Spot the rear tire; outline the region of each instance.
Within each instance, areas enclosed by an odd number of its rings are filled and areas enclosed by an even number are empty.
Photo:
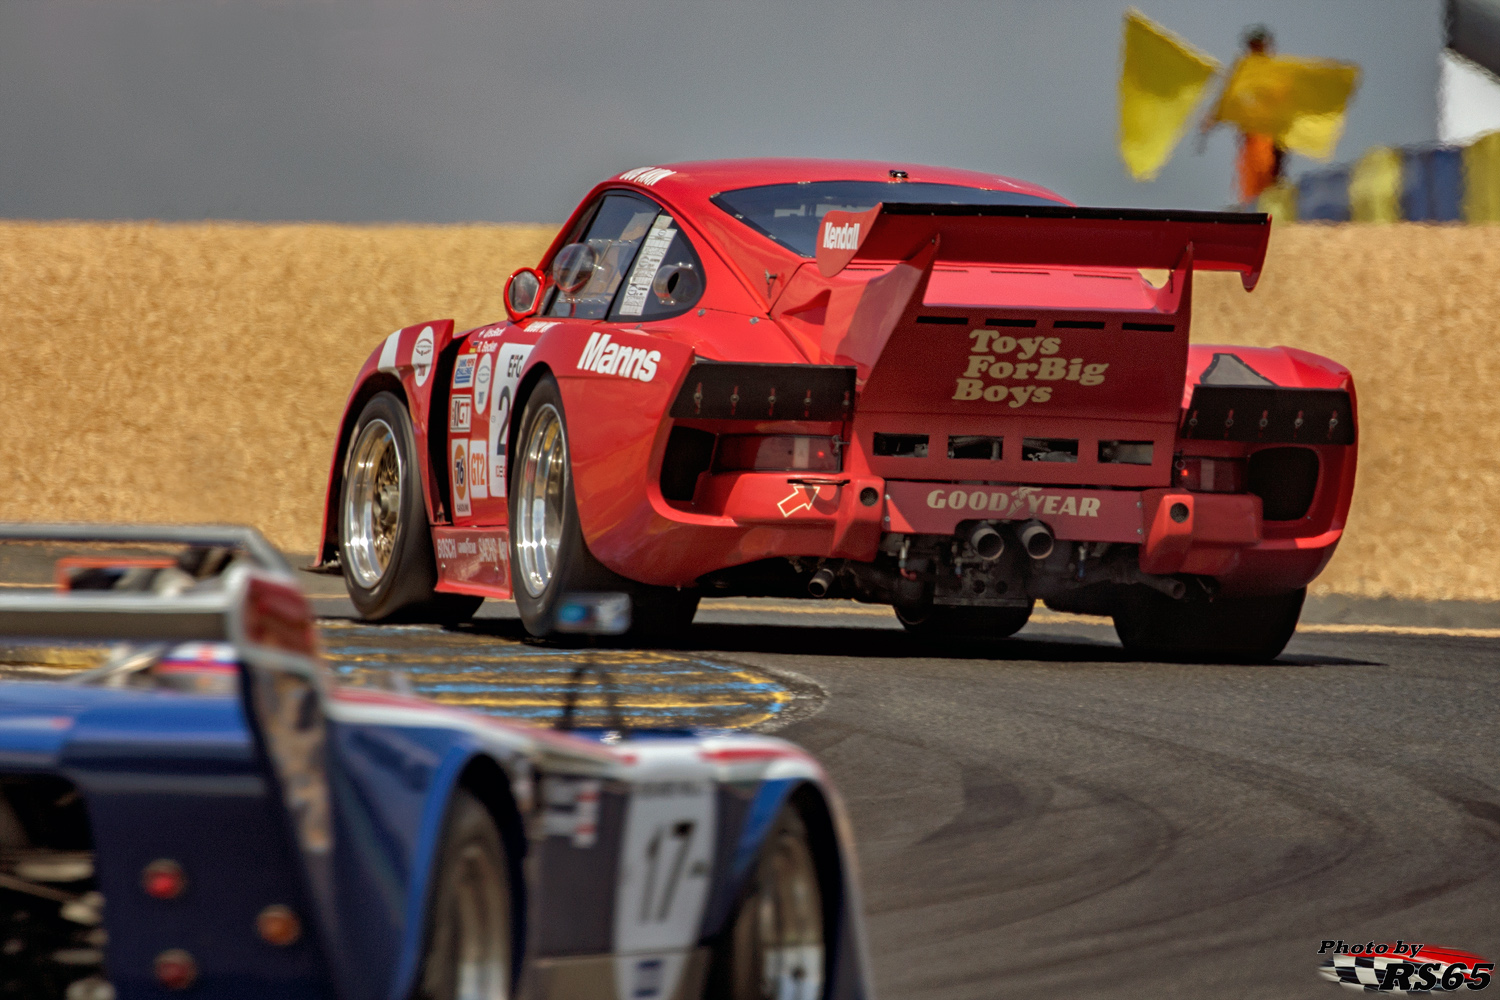
[[[484,598],[468,595],[440,594],[435,591],[437,574],[411,423],[405,404],[391,392],[380,392],[370,399],[357,419],[346,454],[339,503],[340,560],[350,599],[362,618],[373,621],[431,621],[453,623],[471,618]]]
[[[1113,616],[1117,636],[1128,653],[1140,659],[1240,663],[1263,663],[1272,661],[1283,651],[1296,629],[1306,592],[1305,588],[1286,594],[1239,598],[1219,598],[1213,601],[1176,601],[1157,592],[1144,589],[1131,593]]]
[[[760,860],[725,937],[717,948],[704,996],[730,1000],[815,1000],[823,995],[827,964],[824,901],[807,827],[795,807],[788,802],[763,846]]]
[[[513,595],[523,624],[530,635],[546,638],[556,635],[556,616],[566,594],[607,591],[629,593],[632,603],[631,638],[660,638],[685,629],[691,623],[699,601],[698,591],[646,585],[629,580],[604,567],[590,552],[582,534],[573,485],[566,415],[557,383],[551,375],[543,375],[527,399],[520,423],[508,492]]]
[[[1034,601],[1023,607],[982,607],[935,605],[928,604],[913,608],[897,606],[894,610],[903,627],[914,634],[936,639],[953,638],[980,638],[997,639],[1012,636],[1027,623],[1034,607]]]
[[[429,906],[421,977],[415,996],[419,1000],[505,1000],[510,996],[513,976],[513,906],[508,861],[501,836],[489,812],[471,793],[459,788],[450,803]]]

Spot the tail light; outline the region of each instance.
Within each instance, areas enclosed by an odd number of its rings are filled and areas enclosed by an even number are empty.
[[[838,438],[827,436],[786,435],[726,435],[720,438],[715,465],[719,471],[787,471],[836,472],[842,470]]]
[[[1197,492],[1236,493],[1245,491],[1247,480],[1246,463],[1244,459],[1233,459],[1179,456],[1174,463],[1176,484],[1188,490]]]

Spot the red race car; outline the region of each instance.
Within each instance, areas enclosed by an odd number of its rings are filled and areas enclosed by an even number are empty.
[[[907,628],[936,635],[1007,636],[1024,625],[1037,599],[1058,610],[1112,615],[1125,648],[1139,655],[1253,660],[1276,656],[1294,631],[1307,585],[1329,560],[1344,527],[1355,476],[1355,391],[1347,368],[1298,349],[1189,345],[1193,270],[1235,270],[1250,290],[1262,266],[1270,225],[1266,215],[1080,208],[1037,186],[976,172],[841,161],[739,160],[633,169],[601,184],[582,201],[539,265],[509,277],[506,320],[455,335],[452,320],[419,323],[389,335],[356,376],[330,471],[320,565],[343,572],[354,604],[365,617],[465,618],[485,597],[514,598],[529,632],[550,635],[565,592],[626,590],[639,632],[661,632],[690,622],[701,596],[847,597],[891,605]]]

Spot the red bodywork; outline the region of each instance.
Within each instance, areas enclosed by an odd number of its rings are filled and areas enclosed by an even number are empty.
[[[891,551],[889,535],[949,535],[976,516],[998,522],[1043,521],[1059,540],[1137,545],[1141,572],[1211,576],[1226,593],[1281,593],[1311,582],[1334,552],[1349,509],[1355,471],[1353,382],[1347,368],[1296,349],[1188,345],[1193,269],[1236,270],[1251,289],[1262,265],[1269,225],[1265,218],[1074,209],[1042,188],[968,171],[907,167],[910,179],[1055,198],[1057,207],[996,212],[905,212],[888,164],[834,161],[748,160],[676,165],[624,174],[589,193],[540,263],[543,273],[606,191],[628,188],[669,211],[702,260],[704,289],[693,310],[665,321],[619,322],[541,316],[453,334],[451,320],[418,324],[393,333],[367,360],[350,395],[330,476],[321,558],[337,556],[337,503],[350,431],[366,399],[384,387],[400,393],[411,409],[443,590],[504,598],[510,594],[504,482],[516,417],[534,380],[544,371],[556,377],[565,403],[574,489],[584,538],[598,560],[625,577],[648,584],[692,586],[721,571],[777,556],[867,562]],[[857,214],[830,211],[822,225],[850,235],[809,259],[766,237],[711,201],[717,193],[768,184],[824,180],[888,182],[893,204]],[[666,500],[660,484],[669,438],[677,425],[711,433],[827,435],[845,442],[837,473],[702,471],[689,499]],[[764,420],[749,411],[763,402],[747,398],[731,420],[696,416],[683,410],[705,366],[694,361],[854,367],[854,399],[834,419],[802,419],[771,391]],[[1316,492],[1304,515],[1267,521],[1257,493],[1189,490],[1179,468],[1185,459],[1246,459],[1272,446],[1308,448],[1318,456]],[[581,359],[603,333],[633,367],[634,378],[588,370]],[[999,459],[949,458],[945,440],[978,436],[1004,438]],[[1223,355],[1252,372],[1239,382],[1196,396],[1203,373]],[[1035,461],[1023,457],[1022,439],[1072,443],[1073,461]],[[877,454],[876,435],[926,435],[928,454]],[[1150,445],[1148,464],[1105,462],[1100,441]],[[1158,289],[1137,268],[1169,272]],[[1333,396],[1346,400],[1335,415],[1318,408]]]

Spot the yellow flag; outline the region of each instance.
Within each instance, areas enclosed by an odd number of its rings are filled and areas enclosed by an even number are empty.
[[[1273,136],[1282,147],[1324,160],[1332,155],[1342,132],[1348,100],[1358,83],[1359,69],[1356,65],[1336,61],[1250,54],[1243,56],[1233,68],[1213,117],[1237,125],[1243,132]]]
[[[1120,84],[1120,153],[1134,180],[1152,180],[1171,156],[1189,116],[1219,64],[1132,8],[1124,16],[1123,66]]]
[[[1500,132],[1490,132],[1473,141],[1462,153],[1464,174],[1463,218],[1468,223],[1500,223]]]
[[[1402,221],[1401,195],[1402,187],[1402,160],[1400,152],[1393,148],[1376,146],[1367,150],[1353,168],[1349,184],[1350,220],[1354,222],[1391,223]]]

